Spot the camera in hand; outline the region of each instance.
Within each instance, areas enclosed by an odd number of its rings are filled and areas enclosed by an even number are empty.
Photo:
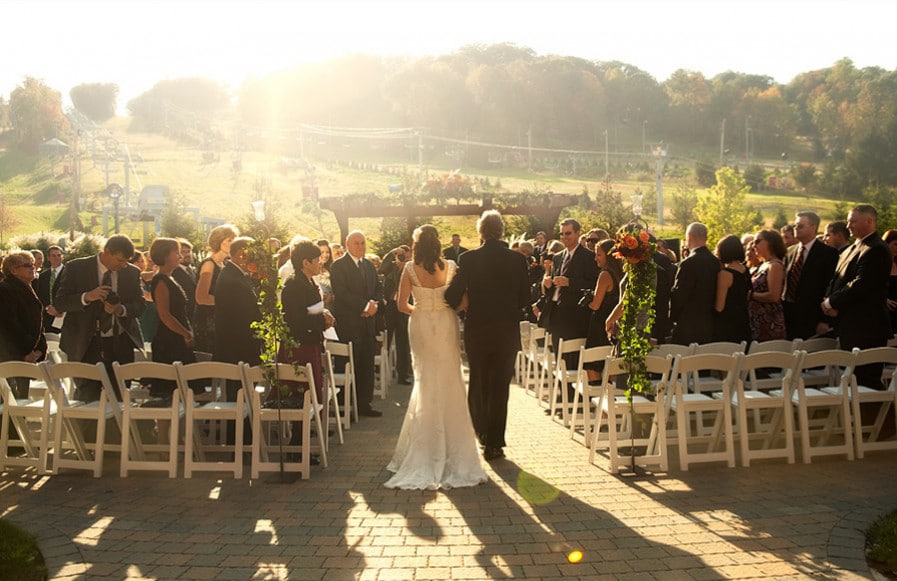
[[[582,296],[579,301],[578,304],[579,307],[587,308],[592,301],[594,297],[594,291],[591,289],[582,289]]]
[[[110,291],[106,297],[105,302],[112,305],[117,305],[121,303],[121,299],[119,295],[114,291]]]

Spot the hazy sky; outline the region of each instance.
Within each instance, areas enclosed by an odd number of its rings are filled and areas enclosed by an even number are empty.
[[[562,54],[597,60],[619,60],[637,66],[662,81],[678,68],[701,71],[708,77],[727,70],[769,75],[784,84],[801,72],[827,67],[846,56],[859,67],[878,66],[891,70],[897,68],[897,48],[893,41],[897,3],[886,0],[711,0],[659,1],[558,0],[350,1],[259,0],[251,2],[212,0],[102,1],[0,0],[3,58],[0,62],[0,94],[6,97],[27,74],[42,79],[66,96],[72,86],[85,82],[116,82],[120,87],[120,107],[161,79],[196,75],[221,80],[236,88],[247,75],[257,75],[350,52],[412,56],[445,54],[466,44],[511,42],[534,49],[538,54]]]

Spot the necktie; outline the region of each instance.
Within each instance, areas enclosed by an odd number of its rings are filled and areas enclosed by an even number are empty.
[[[786,302],[794,302],[796,298],[797,289],[800,279],[802,268],[804,264],[804,257],[805,249],[801,244],[801,248],[798,252],[798,256],[795,260],[788,274],[787,281],[788,286],[785,298]]]
[[[566,249],[565,254],[559,273],[560,276],[566,276],[566,271],[572,256],[572,252]],[[561,288],[556,286],[555,291],[553,297],[553,302],[559,302]]]
[[[364,260],[363,258],[358,261],[357,266],[359,270],[361,276],[364,292],[367,293],[366,278],[364,264]]]
[[[49,289],[50,293],[49,296],[52,303],[53,293],[55,288],[56,280],[57,275],[55,270],[51,268],[50,281]]]
[[[102,309],[100,319],[100,329],[103,334],[107,333],[112,330],[114,317],[103,310]],[[104,286],[112,287],[112,276],[110,270],[106,270],[103,276],[101,284]]]

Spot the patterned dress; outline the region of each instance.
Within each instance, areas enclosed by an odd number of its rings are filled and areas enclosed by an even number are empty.
[[[773,303],[750,300],[748,304],[752,336],[755,341],[764,341],[786,339],[786,333],[783,306],[781,301]],[[752,288],[755,293],[769,292],[767,277],[768,273],[768,267],[761,267],[752,278]]]

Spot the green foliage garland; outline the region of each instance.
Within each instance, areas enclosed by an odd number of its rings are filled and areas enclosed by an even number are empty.
[[[656,265],[652,259],[657,246],[651,241],[646,228],[634,221],[620,228],[615,237],[616,244],[615,254],[624,261],[624,271],[628,277],[623,296],[623,312],[620,322],[619,347],[629,373],[627,381],[627,396],[630,400],[634,394],[646,395],[651,393],[652,386],[647,374],[645,359],[652,348],[649,339],[655,317],[656,275]]]

